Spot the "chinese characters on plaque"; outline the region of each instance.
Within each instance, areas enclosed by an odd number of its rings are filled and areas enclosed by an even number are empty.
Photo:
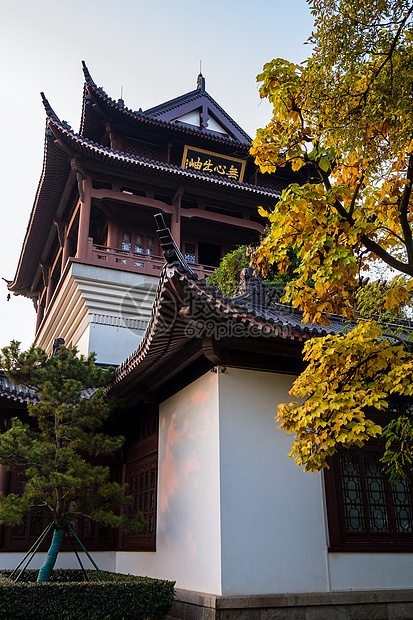
[[[230,179],[242,182],[246,163],[246,161],[239,159],[196,148],[185,146],[181,165],[183,169],[196,170],[200,172],[218,175],[224,178]]]

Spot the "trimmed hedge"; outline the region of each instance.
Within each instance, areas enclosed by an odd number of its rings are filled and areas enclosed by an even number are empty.
[[[89,581],[85,582],[82,570],[55,570],[50,581],[46,583],[36,583],[38,571],[28,569],[16,584],[8,578],[12,571],[0,571],[0,620],[155,620],[163,620],[170,609],[174,598],[174,582],[101,571],[107,581],[98,581],[100,575],[95,571],[86,571]]]

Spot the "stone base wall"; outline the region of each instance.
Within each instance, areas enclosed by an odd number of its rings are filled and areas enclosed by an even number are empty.
[[[176,593],[176,601],[167,620],[400,620],[413,619],[413,588],[409,590],[387,590],[297,594],[250,596],[218,596],[178,589]]]

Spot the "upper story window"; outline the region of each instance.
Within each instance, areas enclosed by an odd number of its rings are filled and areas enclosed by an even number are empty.
[[[142,234],[136,234],[135,243],[134,249],[135,253],[143,254],[144,252],[144,246],[145,240],[144,242],[145,236]]]
[[[122,240],[121,249],[125,251],[131,252],[132,251],[136,254],[144,254],[150,256],[155,254],[155,237],[152,235],[147,235],[143,233],[140,233],[128,231],[124,231],[122,235]]]
[[[220,245],[199,241],[198,242],[192,241],[185,241],[181,247],[186,262],[190,264],[196,263],[207,266],[216,267],[219,265],[221,259],[222,249]]]
[[[196,247],[195,243],[189,242],[185,242],[184,245],[184,257],[186,262],[189,263],[195,263],[196,261]]]
[[[121,249],[127,251],[131,251],[131,236],[132,238],[131,232],[127,231],[123,232],[122,240]]]

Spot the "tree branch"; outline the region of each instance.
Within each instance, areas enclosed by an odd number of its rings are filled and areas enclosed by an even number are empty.
[[[389,266],[400,272],[413,277],[413,261],[406,263],[400,261],[387,252],[385,249],[365,234],[360,234],[360,240],[369,251],[374,253],[377,257],[381,259]],[[348,212],[346,210],[342,204],[336,199],[333,205],[340,216],[352,226],[356,223],[352,215]],[[328,191],[331,189],[331,184],[329,179],[329,175],[325,172],[316,164],[317,169],[324,185]]]
[[[394,340],[404,346],[409,353],[412,353],[413,343],[409,343],[409,341],[395,335],[395,334],[383,332],[383,336],[389,339],[390,339]]]
[[[400,23],[400,25],[394,37],[388,53],[386,55],[383,61],[376,71],[374,72],[371,80],[364,92],[356,94],[353,96],[363,97],[365,102],[370,89],[374,81],[378,76],[388,61],[392,59],[392,56],[399,38],[405,25],[413,11],[413,6],[411,6]]]
[[[349,216],[352,217],[354,210],[359,191],[363,181],[364,177],[364,173],[362,173],[361,178],[355,189],[351,202],[349,212]]]
[[[389,233],[389,234],[397,239],[404,245],[405,245],[405,239],[401,237],[391,229],[385,226],[378,226],[376,229],[376,230],[385,231]]]
[[[413,155],[410,154],[406,178],[408,182],[405,186],[400,201],[399,208],[400,212],[399,219],[402,229],[408,257],[408,263],[413,265],[413,240],[412,233],[408,219],[409,211],[409,203],[412,191],[413,175]]]

